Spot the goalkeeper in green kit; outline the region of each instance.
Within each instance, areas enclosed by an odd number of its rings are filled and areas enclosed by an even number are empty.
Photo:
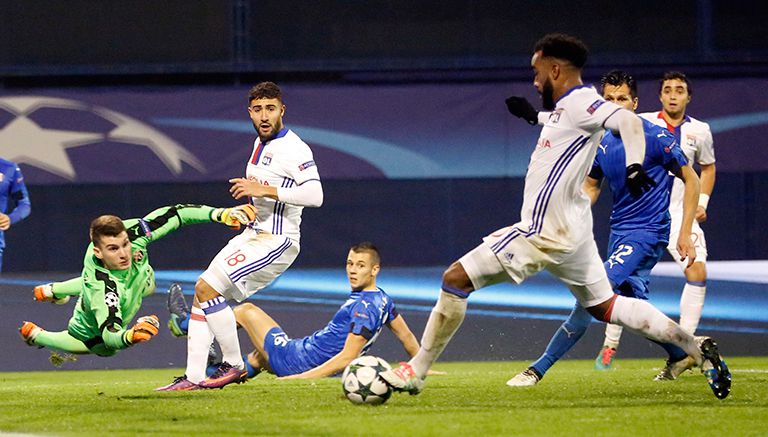
[[[66,331],[53,332],[44,330],[30,321],[24,322],[19,330],[22,337],[29,345],[48,348],[74,354],[93,354],[105,357],[114,355],[117,351],[151,339],[159,331],[159,321],[156,315],[140,316],[132,326],[131,323],[141,306],[143,298],[155,292],[154,272],[149,262],[147,245],[186,225],[213,222],[223,223],[234,230],[256,219],[256,208],[248,204],[229,208],[218,208],[196,205],[177,205],[160,208],[139,219],[122,220],[114,215],[103,215],[93,220],[90,226],[91,243],[86,251],[82,276],[62,282],[37,286],[34,291],[35,300],[64,304],[73,296],[79,297]]]

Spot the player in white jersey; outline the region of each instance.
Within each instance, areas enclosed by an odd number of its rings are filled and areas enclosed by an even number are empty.
[[[544,126],[530,161],[525,181],[524,198],[520,222],[491,234],[478,246],[453,263],[443,275],[442,291],[426,325],[418,353],[410,361],[381,375],[397,390],[415,394],[421,391],[428,371],[459,327],[466,313],[467,297],[476,290],[504,281],[520,284],[528,277],[546,269],[565,283],[580,304],[596,319],[622,325],[657,341],[675,343],[706,368],[710,385],[717,396],[724,399],[730,389],[730,375],[721,360],[715,343],[709,338],[696,339],[646,301],[619,296],[613,293],[593,238],[590,200],[582,190],[584,180],[593,160],[603,130],[607,128],[620,134],[626,148],[627,185],[632,195],[639,196],[653,184],[641,166],[645,153],[645,141],[641,120],[631,112],[605,100],[591,87],[584,87],[581,78],[581,70],[587,58],[587,47],[577,38],[561,34],[549,34],[536,43],[531,63],[535,74],[534,85],[542,96],[544,109],[552,112],[542,122]],[[534,124],[539,121],[537,112],[524,98],[512,97],[506,102],[511,112]]]
[[[698,224],[706,220],[707,216],[706,210],[714,187],[716,176],[715,156],[712,135],[709,125],[686,114],[687,106],[692,98],[692,87],[689,79],[682,72],[666,72],[660,81],[659,93],[662,106],[662,111],[640,114],[640,116],[667,129],[676,136],[680,145],[689,161],[698,165],[700,169],[701,193],[692,232],[697,254],[696,262],[688,268],[678,262],[686,277],[686,283],[683,289],[680,306],[680,324],[688,333],[694,333],[700,320],[706,293],[706,270],[707,250],[704,232]],[[674,232],[682,217],[682,187],[675,180],[670,203],[670,213]],[[677,238],[674,234],[669,238]]]
[[[695,333],[702,313],[706,291],[706,268],[707,250],[705,236],[699,224],[707,219],[706,210],[715,182],[715,159],[712,136],[709,125],[686,114],[687,105],[691,102],[692,90],[690,81],[683,73],[672,71],[664,74],[659,83],[659,94],[662,105],[662,111],[642,113],[639,116],[667,130],[674,135],[690,163],[696,163],[700,168],[700,179],[701,191],[691,236],[696,252],[694,263],[690,265],[676,256],[675,243],[678,237],[683,215],[683,185],[679,179],[675,179],[672,189],[669,209],[671,220],[670,242],[667,249],[686,276],[686,282],[681,296],[680,307],[680,324],[683,329],[691,334]],[[596,362],[596,368],[608,369],[612,366],[614,354],[620,342],[621,331],[620,327],[608,325],[603,346]]]
[[[232,178],[230,191],[235,199],[247,198],[257,207],[257,217],[244,232],[231,240],[214,258],[195,285],[195,297],[188,327],[188,353],[185,377],[165,387],[166,391],[181,390],[193,384],[205,388],[218,388],[234,382],[242,382],[246,375],[239,344],[234,313],[228,305],[227,300],[240,302],[272,282],[291,265],[299,253],[301,212],[304,207],[320,207],[323,200],[322,184],[310,148],[298,136],[283,125],[285,109],[280,88],[272,82],[262,82],[251,89],[248,101],[248,112],[258,135],[246,168],[246,178]],[[209,347],[215,337],[221,349],[223,362],[210,378],[205,376]]]

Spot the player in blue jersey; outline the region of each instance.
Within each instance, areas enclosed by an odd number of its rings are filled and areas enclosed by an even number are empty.
[[[31,211],[31,204],[20,168],[13,162],[2,159],[0,159],[0,272],[2,269],[2,258],[5,245],[4,233],[11,227],[28,216]],[[13,201],[16,205],[8,212],[9,201]]]
[[[699,191],[699,180],[673,135],[648,121],[643,121],[646,143],[646,154],[643,166],[656,185],[638,197],[628,190],[626,183],[624,147],[620,137],[608,130],[602,139],[591,170],[584,184],[584,189],[594,205],[600,193],[602,180],[606,179],[613,194],[613,207],[610,219],[611,233],[607,260],[604,264],[610,282],[616,294],[639,299],[647,299],[650,271],[660,258],[668,243],[670,231],[670,216],[668,211],[673,174],[684,182],[683,219],[676,244],[680,258],[692,265],[696,254],[691,238],[691,228],[695,214]],[[508,381],[509,386],[528,386],[537,384],[550,367],[578,342],[591,322],[591,315],[577,303],[569,317],[555,333],[543,355],[527,369]],[[603,98],[633,111],[638,107],[637,91],[635,79],[624,71],[614,70],[605,74],[601,80]],[[684,351],[675,345],[658,343],[669,353],[668,365],[656,379],[673,379],[683,371],[693,366],[694,360]]]
[[[234,309],[237,322],[248,334],[255,347],[254,351],[244,357],[249,378],[263,371],[287,378],[315,378],[333,375],[341,371],[355,358],[365,353],[377,338],[384,326],[392,330],[410,356],[415,355],[419,347],[418,341],[410,330],[403,317],[399,315],[392,300],[375,282],[380,269],[380,256],[376,247],[367,241],[351,247],[347,258],[346,271],[352,291],[346,301],[326,326],[306,337],[295,339],[289,338],[276,321],[260,308],[251,303],[241,304]],[[157,391],[176,391],[195,390],[203,388],[181,376],[167,386],[158,388]]]

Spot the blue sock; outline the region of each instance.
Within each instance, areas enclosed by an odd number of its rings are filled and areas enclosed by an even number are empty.
[[[244,354],[246,355],[243,355],[243,360],[245,364],[245,369],[247,372],[247,378],[249,379],[254,377],[260,373],[260,370],[256,369],[252,366],[248,360],[248,354]]]
[[[184,333],[188,333],[188,325],[190,320],[190,316],[188,315],[187,317],[178,320],[178,324],[181,329]]]
[[[661,343],[654,340],[650,340],[652,341],[660,346],[668,353],[670,362],[676,362],[681,360],[687,357],[689,355],[679,347],[673,344],[669,343]]]
[[[558,329],[550,341],[543,355],[535,362],[530,367],[534,369],[542,379],[549,368],[574,346],[586,331],[592,319],[591,315],[577,303],[568,318]]]

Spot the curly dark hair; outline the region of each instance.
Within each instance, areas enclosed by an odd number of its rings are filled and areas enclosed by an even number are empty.
[[[561,33],[550,33],[541,38],[534,46],[534,52],[542,51],[542,57],[552,57],[568,61],[577,68],[580,69],[585,65],[589,52],[587,46],[579,39],[573,36]]]

